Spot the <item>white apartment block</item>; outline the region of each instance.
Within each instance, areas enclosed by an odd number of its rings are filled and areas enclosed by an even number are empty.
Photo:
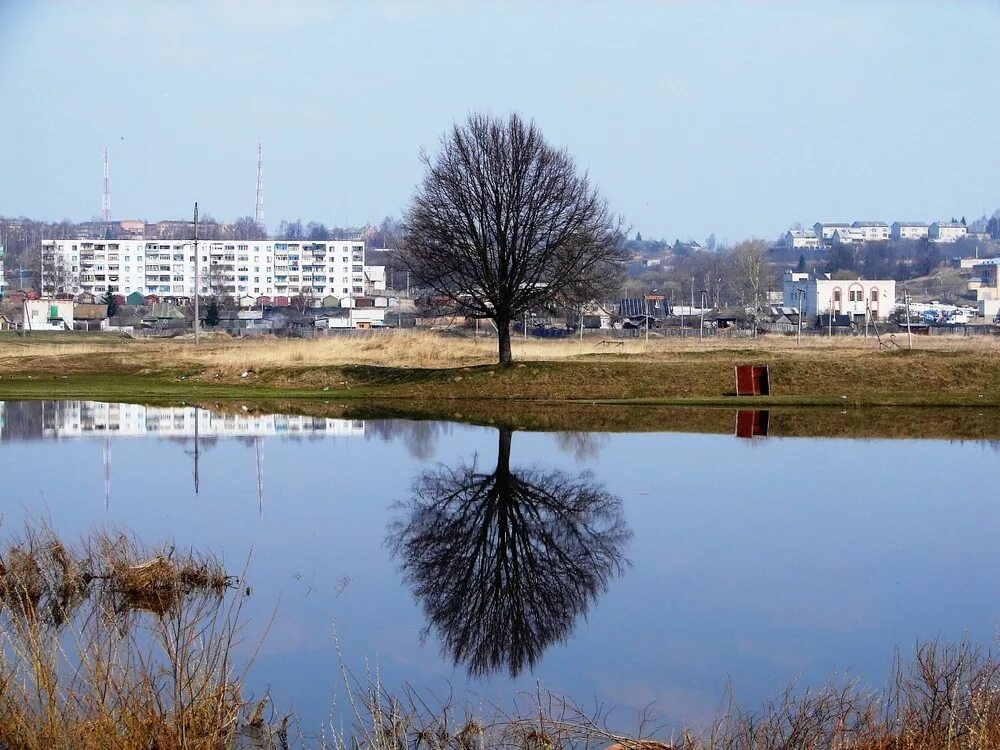
[[[936,242],[949,243],[955,242],[967,235],[967,227],[959,222],[935,222],[930,225],[929,232],[930,239]]]
[[[857,229],[850,227],[839,227],[833,233],[830,244],[835,245],[848,245],[859,244],[865,242],[865,234],[861,229]]]
[[[361,241],[303,241],[281,240],[244,241],[199,240],[197,246],[200,294],[237,297],[358,296],[365,294],[365,246]],[[80,239],[42,241],[43,271],[42,289],[45,294],[89,292],[99,297],[110,291],[124,295],[135,293],[191,298],[195,293],[195,245],[193,240],[95,240]]]
[[[895,240],[918,240],[929,236],[929,224],[921,222],[897,222],[892,223],[890,237]]]
[[[867,242],[886,241],[890,239],[890,227],[887,223],[878,221],[856,221],[851,224],[852,229],[860,231],[863,241]]]
[[[849,315],[856,320],[863,321],[866,313],[876,320],[885,320],[895,306],[895,280],[833,280],[829,274],[819,273],[800,273],[786,271],[783,278],[783,306],[799,308],[801,298],[801,314],[807,318],[832,313],[839,315]]]
[[[848,229],[852,226],[848,223],[833,223],[817,222],[813,227],[814,233],[822,244],[830,244],[834,234],[838,229]]]
[[[814,230],[804,230],[790,229],[783,238],[784,245],[789,248],[794,249],[817,249],[822,245]]]

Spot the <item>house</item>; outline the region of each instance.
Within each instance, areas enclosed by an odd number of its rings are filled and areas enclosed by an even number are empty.
[[[886,222],[876,221],[856,221],[851,224],[852,229],[859,230],[863,237],[864,242],[888,241],[890,238],[890,227]]]
[[[935,222],[930,225],[929,232],[929,236],[932,241],[944,243],[950,243],[955,242],[967,235],[967,229],[965,225],[960,222]]]
[[[71,300],[48,299],[25,299],[24,304],[24,329],[30,331],[55,331],[72,330],[74,318],[74,307],[75,303]]]
[[[782,243],[786,248],[793,249],[818,249],[821,245],[820,240],[815,231],[811,229],[790,229],[783,237]]]
[[[385,319],[387,308],[383,307],[356,307],[335,309],[325,315],[317,318],[314,325],[318,328],[335,329],[357,329],[364,330],[383,327],[387,324]]]
[[[142,327],[142,318],[132,308],[120,308],[117,315],[105,319],[102,323],[102,330],[126,333],[132,333],[137,329]]]
[[[94,294],[87,292],[83,292],[76,296],[75,301],[79,304],[86,305],[90,305],[101,302]]]
[[[82,304],[78,303],[74,306],[73,319],[73,325],[75,330],[102,330],[104,321],[107,319],[107,305],[103,304]]]
[[[612,321],[614,317],[614,313],[602,304],[595,302],[582,307],[582,311],[583,325],[585,329],[593,329],[610,330],[612,327]]]
[[[365,294],[372,294],[377,291],[384,291],[387,289],[386,276],[386,266],[374,266],[364,265],[363,272],[364,279],[363,284]]]
[[[838,227],[833,233],[830,243],[832,245],[855,245],[865,242],[865,234],[863,230],[850,227]]]
[[[186,312],[179,307],[168,303],[157,303],[152,305],[142,317],[142,323],[146,326],[159,329],[173,329],[186,328],[190,324]]]
[[[829,313],[832,309],[835,314],[849,315],[863,320],[866,314],[877,320],[885,320],[895,305],[895,280],[849,280],[833,279],[830,274],[813,272],[801,273],[786,271],[783,277],[783,307],[799,307],[803,316],[810,318]]]
[[[132,292],[126,296],[125,300],[125,304],[132,306],[140,306],[144,304],[144,296],[139,292]]]
[[[814,233],[821,244],[827,245],[831,244],[834,233],[837,229],[848,229],[852,226],[847,223],[835,223],[817,222],[813,227]]]
[[[929,232],[929,224],[921,222],[900,222],[896,221],[891,225],[890,234],[891,239],[896,240],[918,240],[928,236]]]

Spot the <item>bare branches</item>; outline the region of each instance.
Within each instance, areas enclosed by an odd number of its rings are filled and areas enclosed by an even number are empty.
[[[549,147],[534,123],[527,123],[515,114],[504,120],[484,115],[473,115],[443,138],[436,158],[423,157],[426,173],[414,196],[406,218],[402,260],[419,282],[477,315],[492,318],[500,331],[500,363],[510,364],[509,325],[527,310],[557,300],[580,302],[599,297],[616,286],[625,261],[622,245],[622,224],[584,174],[579,176],[575,163],[566,151]]]

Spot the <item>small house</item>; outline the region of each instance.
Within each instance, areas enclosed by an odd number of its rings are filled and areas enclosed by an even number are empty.
[[[126,296],[125,300],[125,304],[132,306],[140,306],[144,304],[144,297],[140,292],[136,291]]]
[[[73,326],[75,330],[101,330],[107,317],[107,305],[103,304],[81,304],[79,303],[74,306],[73,319]]]

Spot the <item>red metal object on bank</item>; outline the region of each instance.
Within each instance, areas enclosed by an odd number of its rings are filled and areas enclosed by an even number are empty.
[[[735,369],[736,375],[736,396],[765,396],[770,395],[769,373],[767,365],[737,365]]]

